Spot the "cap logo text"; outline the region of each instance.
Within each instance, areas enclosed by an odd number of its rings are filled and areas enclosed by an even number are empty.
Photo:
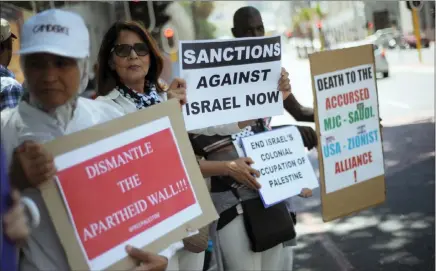
[[[69,36],[69,29],[70,28],[59,25],[44,24],[42,25],[37,25],[33,28],[33,32],[35,33],[46,32],[52,32],[64,34],[68,36]]]

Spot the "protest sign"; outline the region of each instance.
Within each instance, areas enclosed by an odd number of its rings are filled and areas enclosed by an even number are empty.
[[[283,106],[282,95],[278,88],[281,70],[281,41],[280,36],[274,37],[250,38],[227,40],[181,41],[179,54],[180,62],[180,76],[187,81],[187,102],[183,111],[187,131],[191,130],[252,119],[274,116],[283,114]]]
[[[170,244],[187,237],[189,233],[210,223],[218,218],[187,136],[179,106],[177,101],[169,101],[150,108],[136,112],[115,120],[55,140],[46,144],[46,148],[55,155],[55,163],[58,170],[55,182],[48,182],[41,189],[45,201],[59,236],[67,254],[71,270],[127,270],[135,265],[127,256],[124,248],[127,244],[146,249],[153,252],[159,252]]]
[[[376,72],[374,66],[374,58],[372,44],[358,47],[312,54],[310,60],[313,89],[315,100],[317,133],[319,137],[318,149],[320,165],[320,174],[324,220],[327,221],[385,202],[385,190],[383,152],[379,118],[378,101],[376,82]]]
[[[244,151],[247,157],[253,159],[254,163],[252,167],[258,170],[261,175],[257,180],[262,186],[260,190],[260,194],[266,208],[293,196],[300,194],[303,188],[313,189],[318,187],[318,181],[307,155],[305,149],[300,133],[295,125],[275,130],[241,138]]]

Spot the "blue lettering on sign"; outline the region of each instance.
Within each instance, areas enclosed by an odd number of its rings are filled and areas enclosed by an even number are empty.
[[[341,147],[339,143],[340,142],[336,142],[336,143],[327,144],[323,146],[323,151],[324,157],[328,157],[340,154],[341,152]]]
[[[378,129],[377,129],[364,133],[348,138],[348,150],[350,150],[368,145],[378,141]]]

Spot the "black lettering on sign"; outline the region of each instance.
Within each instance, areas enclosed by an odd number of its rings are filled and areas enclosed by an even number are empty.
[[[266,37],[261,38],[251,38],[237,39],[226,41],[200,42],[184,42],[181,44],[182,58],[182,66],[183,70],[231,66],[259,63],[263,63],[281,60],[281,41],[280,37]]]
[[[246,106],[249,106],[262,105],[266,103],[277,103],[279,99],[279,91],[277,90],[278,91],[273,91],[265,93],[251,94],[246,95]]]
[[[326,90],[338,87],[339,86],[343,86],[344,84],[344,78],[343,74],[336,74],[338,75],[334,75],[322,78],[317,79],[318,92],[319,91]]]
[[[291,174],[279,177],[276,178],[268,181],[269,184],[271,188],[274,187],[280,186],[294,181],[302,179],[303,177],[302,173],[299,171],[297,172],[291,173]]]
[[[222,77],[218,74],[211,75],[209,79],[206,79],[206,76],[202,76],[198,82],[197,89],[203,88],[220,87],[229,85],[233,85],[245,83],[255,83],[259,81],[259,80],[266,81],[268,75],[271,71],[271,69],[266,69],[262,70],[257,70],[241,72],[236,72],[232,74],[230,73],[225,73]]]
[[[186,112],[188,116],[192,114],[192,115],[196,115],[205,113],[209,113],[217,111],[221,111],[233,109],[242,107],[241,106],[241,105],[237,103],[236,97],[224,97],[226,98],[219,99],[200,101],[196,101],[191,103],[187,103],[185,109],[186,107]]]
[[[35,33],[46,32],[52,32],[57,33],[64,34],[68,36],[69,34],[69,29],[70,28],[59,25],[43,24],[39,25],[36,25],[33,29],[34,34]]]

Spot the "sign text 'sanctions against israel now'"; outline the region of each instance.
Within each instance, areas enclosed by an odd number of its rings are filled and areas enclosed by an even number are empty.
[[[183,112],[187,130],[191,130],[252,119],[281,115],[283,112],[282,95],[277,88],[281,70],[281,43],[280,36],[275,37],[236,39],[232,40],[192,41],[181,41],[180,48],[180,63],[181,77],[187,81],[187,96],[188,102],[184,107]]]

